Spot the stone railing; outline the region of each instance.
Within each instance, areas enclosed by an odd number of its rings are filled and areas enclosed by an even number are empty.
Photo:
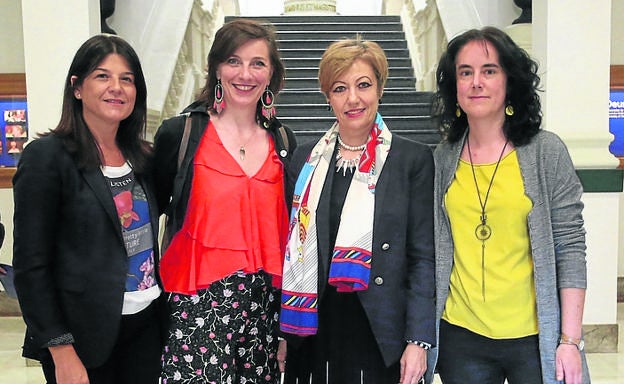
[[[201,1],[195,0],[190,15],[184,37],[182,41],[166,96],[161,110],[148,110],[148,136],[153,135],[163,119],[179,114],[183,108],[192,102],[198,91],[205,85],[206,60],[216,31],[223,23],[224,15],[219,1],[214,1],[210,9],[203,9]]]
[[[422,91],[432,91],[436,90],[435,74],[437,63],[447,43],[447,39],[445,33],[435,0],[427,0],[424,8],[417,10],[413,0],[404,0],[401,12],[401,20],[404,26],[412,63],[417,81],[416,88]]]

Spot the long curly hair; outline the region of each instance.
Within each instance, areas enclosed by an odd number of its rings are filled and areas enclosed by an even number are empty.
[[[513,107],[515,113],[511,116],[505,115],[505,121],[503,131],[507,139],[511,141],[516,147],[526,144],[541,128],[542,116],[539,94],[540,78],[537,73],[538,64],[504,32],[494,27],[485,27],[481,29],[472,29],[453,38],[448,44],[446,52],[440,58],[436,73],[437,85],[438,89],[434,97],[433,110],[433,116],[439,120],[440,126],[444,139],[451,143],[456,142],[462,138],[468,126],[467,115],[463,113],[456,117],[457,99],[456,58],[459,51],[468,43],[472,41],[480,41],[489,43],[498,53],[500,64],[507,77],[506,102]]]

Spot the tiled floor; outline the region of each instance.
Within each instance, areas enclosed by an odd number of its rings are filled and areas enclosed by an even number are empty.
[[[27,367],[24,359],[20,357],[24,326],[20,317],[0,317],[0,384],[44,384],[43,376],[39,367]],[[624,303],[619,303],[618,308],[618,320],[620,332],[619,341],[620,353],[602,353],[588,354],[588,360],[593,384],[617,384],[624,383]],[[440,383],[436,378],[435,383]]]

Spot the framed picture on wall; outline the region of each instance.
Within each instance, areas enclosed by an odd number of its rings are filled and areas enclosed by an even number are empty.
[[[25,97],[0,96],[0,167],[15,167],[18,161],[25,144],[29,139],[27,104]]]

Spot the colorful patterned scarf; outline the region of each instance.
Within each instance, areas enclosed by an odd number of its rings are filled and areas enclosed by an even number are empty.
[[[338,122],[323,136],[312,150],[299,175],[295,186],[289,231],[289,236],[285,257],[283,277],[280,327],[282,331],[303,336],[316,334],[318,326],[318,266],[319,258],[317,246],[316,210],[337,140]],[[350,292],[368,289],[368,285],[372,260],[372,235],[374,215],[374,196],[376,184],[390,148],[392,136],[378,112],[367,144],[351,182],[344,204],[329,271],[329,284],[335,286],[339,292]]]

